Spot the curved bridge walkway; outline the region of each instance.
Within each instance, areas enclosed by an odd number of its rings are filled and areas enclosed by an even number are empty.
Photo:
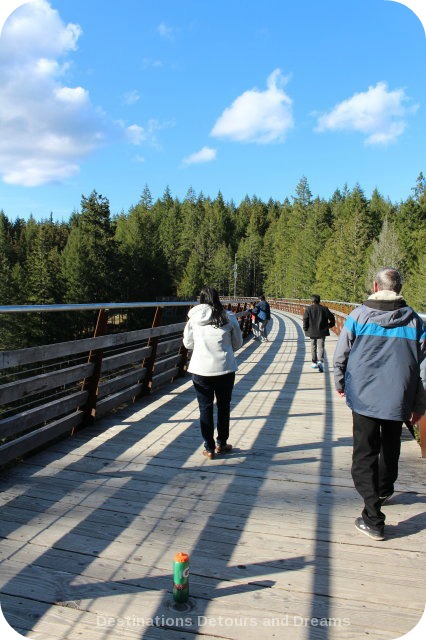
[[[396,639],[411,630],[421,618],[426,600],[426,513],[425,466],[418,446],[405,429],[397,493],[385,509],[387,516],[387,540],[376,543],[354,529],[354,518],[360,514],[361,503],[350,478],[351,446],[351,414],[334,390],[330,367],[336,336],[327,339],[327,369],[324,375],[310,368],[309,348],[298,317],[274,311],[269,344],[249,340],[238,353],[239,369],[234,393],[231,430],[232,454],[209,461],[202,457],[197,407],[190,379],[186,377],[156,395],[124,409],[70,439],[57,444],[1,474],[1,605],[5,618],[20,633],[36,640],[63,639],[178,640],[198,638],[257,639]],[[180,550],[190,553],[190,602],[175,606],[171,595],[173,555]]]

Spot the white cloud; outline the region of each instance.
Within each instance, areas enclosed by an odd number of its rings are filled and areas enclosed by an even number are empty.
[[[147,58],[149,57],[144,57],[142,61],[142,65],[144,69],[149,68],[161,68],[165,65],[164,64],[161,60],[157,59]]]
[[[125,104],[130,105],[132,105],[136,103],[140,100],[140,96],[138,91],[136,90],[131,90],[133,91],[126,92],[124,95],[124,100]]]
[[[79,25],[71,23],[64,25],[57,11],[52,8],[47,0],[37,0],[21,7],[19,10],[15,11],[7,21],[2,33],[2,49],[12,58],[18,55],[21,59],[26,58],[36,59],[40,57],[55,58],[64,54],[65,51],[77,50],[77,43],[82,31]]]
[[[82,32],[79,26],[74,24],[65,25],[58,14],[46,0],[38,0],[24,6],[12,14],[4,26],[0,49],[0,174],[6,183],[27,186],[35,186],[66,179],[78,172],[80,161],[105,141],[107,125],[104,114],[92,105],[87,90],[80,86],[72,87],[66,85],[65,75],[69,67],[67,56],[77,48],[77,41]]]
[[[130,143],[137,146],[143,143],[146,139],[146,134],[144,128],[138,125],[134,124],[126,127],[126,136]]]
[[[118,121],[116,124],[121,128],[127,141],[136,146],[140,146],[141,144],[145,143],[154,148],[159,149],[160,147],[157,139],[156,132],[170,127],[174,126],[174,122],[161,122],[155,119],[150,119],[145,127],[135,124],[128,126],[122,121]]]
[[[81,106],[89,103],[89,96],[87,91],[81,87],[72,88],[68,87],[59,87],[54,91],[54,95],[62,102],[69,105],[76,106]]]
[[[384,145],[395,142],[402,134],[406,127],[406,117],[418,110],[418,105],[406,106],[408,99],[403,88],[390,91],[386,82],[380,82],[375,86],[370,86],[366,92],[358,93],[336,105],[331,111],[322,115],[318,118],[316,131],[321,132],[329,130],[334,131],[352,130],[357,131],[366,135],[365,144],[370,145]]]
[[[282,142],[289,130],[293,128],[294,124],[292,112],[292,101],[282,89],[287,80],[282,75],[280,69],[276,69],[268,78],[266,91],[255,89],[248,90],[234,100],[231,106],[226,109],[216,122],[210,134],[215,137],[227,138],[239,142],[252,142],[264,144],[274,142]]]
[[[157,27],[157,30],[161,37],[169,39],[171,39],[173,35],[174,29],[163,22]]]
[[[183,164],[186,165],[196,164],[209,162],[215,159],[217,154],[217,150],[206,146],[204,146],[201,150],[190,155],[183,159]]]

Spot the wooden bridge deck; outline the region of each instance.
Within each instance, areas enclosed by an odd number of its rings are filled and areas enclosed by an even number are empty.
[[[331,371],[322,374],[310,369],[308,344],[304,340],[299,318],[275,312],[269,344],[248,341],[239,352],[239,369],[234,393],[230,442],[235,446],[232,454],[209,461],[203,458],[196,402],[189,376],[159,394],[118,412],[71,439],[59,443],[1,474],[1,604],[4,616],[15,630],[36,640],[68,639],[178,640],[200,638],[259,639],[395,639],[412,629],[422,616],[426,599],[426,569],[425,460],[421,460],[419,447],[407,434],[404,438],[397,492],[387,507],[387,540],[376,543],[354,529],[354,520],[362,506],[350,479],[351,441],[351,414],[333,389]],[[171,571],[174,553],[182,550],[191,554],[190,601],[179,607],[173,604]],[[330,363],[336,339],[333,335],[325,343]]]

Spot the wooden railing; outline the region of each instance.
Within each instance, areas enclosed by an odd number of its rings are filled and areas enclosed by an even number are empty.
[[[181,342],[185,321],[163,325],[164,310],[181,308],[182,317],[186,318],[187,310],[197,302],[187,302],[86,305],[64,305],[0,307],[0,314],[49,312],[59,314],[63,312],[96,310],[98,315],[94,337],[53,344],[0,352],[0,467],[38,449],[57,439],[73,433],[116,408],[149,393],[183,374],[187,364],[187,351]],[[152,327],[108,335],[108,317],[121,309],[155,309]],[[249,332],[249,314],[245,311],[247,304],[235,302],[226,304],[236,312],[244,335]]]

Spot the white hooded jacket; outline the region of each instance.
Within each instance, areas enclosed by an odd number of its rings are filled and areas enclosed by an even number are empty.
[[[212,308],[207,304],[200,304],[189,310],[188,321],[184,329],[183,340],[184,345],[188,350],[192,350],[192,356],[187,370],[191,373],[204,376],[218,376],[237,371],[238,366],[233,352],[242,346],[243,340],[241,331],[236,316],[231,312],[227,312],[228,323],[220,327],[214,327],[211,323]]]

